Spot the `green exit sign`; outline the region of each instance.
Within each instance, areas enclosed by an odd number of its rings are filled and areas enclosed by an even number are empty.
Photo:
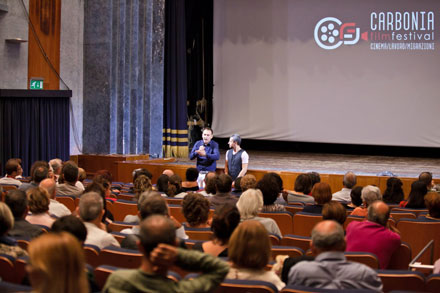
[[[31,79],[30,84],[30,89],[37,90],[42,90],[43,88],[43,79]]]

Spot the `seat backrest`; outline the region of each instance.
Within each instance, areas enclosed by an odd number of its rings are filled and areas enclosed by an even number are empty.
[[[421,218],[417,219],[402,219],[397,222],[397,228],[401,234],[401,240],[408,243],[411,248],[413,256],[417,255],[424,247],[430,240],[434,240],[434,260],[440,258],[440,222],[434,222]],[[418,260],[424,264],[431,264],[430,254],[428,249]]]
[[[269,233],[269,235],[270,241],[272,245],[280,245],[280,242],[281,238],[277,235]]]
[[[189,239],[194,240],[202,240],[207,241],[212,239],[213,233],[212,231],[208,230],[201,230],[203,229],[198,230],[193,228],[194,229],[185,229],[185,233],[188,235]]]
[[[19,284],[21,284],[27,274],[26,267],[28,263],[29,257],[25,256],[27,257],[20,257],[15,260],[14,267],[14,274],[15,282]]]
[[[118,200],[113,203],[112,207],[112,211],[115,221],[123,221],[126,215],[137,215],[138,211],[136,203],[127,201],[119,200]]]
[[[303,236],[295,235],[289,234],[291,235],[284,235],[280,242],[280,245],[287,246],[293,246],[298,247],[306,251],[310,248],[311,238],[307,236]]]
[[[271,218],[276,222],[280,230],[282,235],[291,234],[293,233],[293,214],[287,211],[282,211],[280,212],[266,212],[258,213],[258,216],[262,217]]]
[[[127,234],[122,233],[117,231],[114,231],[110,233],[119,243],[120,245],[125,238],[126,238]]]
[[[299,212],[294,215],[293,220],[293,233],[294,235],[305,236],[311,236],[311,231],[316,224],[321,221],[322,221],[322,215],[313,214],[309,213]]]
[[[117,198],[119,199],[126,200],[130,201],[135,202],[134,199],[134,194],[130,193],[124,193],[120,192],[122,193],[117,194]]]
[[[278,292],[277,288],[271,283],[262,281],[244,280],[235,280],[225,279],[218,288],[212,292],[219,293],[227,292],[230,293],[246,293],[250,292],[255,293],[274,293]]]
[[[397,222],[399,220],[403,218],[409,218],[416,219],[417,217],[415,213],[410,212],[392,211],[390,214],[393,219]]]
[[[378,274],[382,281],[383,285],[383,291],[388,292],[393,290],[414,291],[420,292],[425,290],[425,278],[423,274],[419,272],[415,271],[402,270],[377,270]]]
[[[0,278],[5,281],[10,282],[15,282],[14,270],[14,266],[15,260],[14,258],[8,255],[2,254],[0,254]]]
[[[130,223],[123,222],[119,221],[115,221],[108,224],[108,228],[112,231],[120,232],[121,231],[124,229],[131,228],[129,229],[133,228],[134,224]]]
[[[181,206],[183,201],[183,198],[177,198],[169,197],[165,197],[166,200],[168,204],[172,204],[179,205]]]
[[[292,215],[294,215],[298,212],[300,212],[304,209],[304,205],[300,204],[290,204],[285,206],[286,210],[292,213]]]
[[[142,254],[138,251],[126,249],[115,247],[107,247],[102,249],[99,255],[99,259],[100,265],[108,265],[120,267],[125,268],[138,268],[141,264]]]
[[[101,290],[102,290],[107,280],[111,273],[115,272],[114,271],[119,269],[118,267],[106,265],[101,265],[103,266],[99,266],[94,269],[94,274],[96,283]]]
[[[287,255],[292,258],[297,257],[304,255],[304,250],[301,249],[301,248],[290,246],[272,246],[271,251],[272,259],[275,260],[276,256],[279,255]]]
[[[56,196],[55,199],[56,200],[64,205],[72,212],[74,212],[76,208],[75,202],[74,198],[73,198],[69,196]]]
[[[186,245],[188,249],[192,249],[197,243],[202,243],[206,241],[202,240],[199,240],[185,239],[185,245]]]
[[[412,259],[412,255],[411,248],[409,244],[405,242],[402,242],[398,249],[393,253],[390,259],[390,261],[387,269],[396,270],[407,270]]]
[[[366,265],[373,269],[378,269],[379,267],[379,262],[377,256],[371,253],[365,252],[344,252],[344,254],[348,261],[351,261],[361,263]]]
[[[428,276],[426,280],[426,291],[434,293],[440,292],[440,274],[433,274],[429,276]]]
[[[178,221],[181,223],[182,223],[186,222],[186,218],[184,216],[182,211],[182,207],[181,205],[169,204],[168,207],[169,205],[170,216],[172,216]]]
[[[83,247],[86,263],[92,266],[93,267],[98,267],[100,262],[99,257],[100,250],[97,246],[93,245],[85,244]]]
[[[349,224],[353,221],[358,221],[360,222],[365,220],[365,217],[352,215],[348,215],[350,216],[347,216],[346,221],[344,223],[344,229],[346,229]]]
[[[400,211],[403,212],[407,212],[416,214],[416,217],[418,217],[419,213],[425,212],[429,212],[428,211],[427,209],[416,209],[406,208],[396,207],[391,209],[391,212],[396,212]]]

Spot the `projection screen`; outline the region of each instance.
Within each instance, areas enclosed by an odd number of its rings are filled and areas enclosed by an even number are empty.
[[[238,133],[245,139],[398,146],[440,147],[440,44],[440,1],[432,0],[265,0],[214,0],[214,71],[213,128],[216,136],[225,137]]]

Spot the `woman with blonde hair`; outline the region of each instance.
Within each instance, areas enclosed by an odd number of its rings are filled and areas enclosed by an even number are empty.
[[[258,280],[272,283],[280,290],[285,287],[285,283],[283,283],[275,272],[271,271],[266,271],[265,268],[270,259],[271,253],[271,245],[268,233],[265,228],[260,222],[251,220],[241,223],[234,231],[229,241],[229,252],[228,250],[229,259],[232,263],[231,267],[226,279],[253,280]]]
[[[42,292],[49,293],[53,292],[76,293],[84,293],[89,292],[89,288],[85,268],[85,260],[82,247],[77,239],[67,232],[56,233],[51,233],[45,234],[31,241],[28,248],[29,258],[29,262],[27,270],[31,284],[35,292]]]
[[[263,200],[263,196],[261,191],[257,189],[248,189],[241,195],[236,205],[240,213],[242,221],[250,220],[254,220],[258,221],[266,228],[268,233],[274,234],[282,238],[281,232],[276,222],[272,218],[258,217],[257,215],[262,209],[264,204]]]

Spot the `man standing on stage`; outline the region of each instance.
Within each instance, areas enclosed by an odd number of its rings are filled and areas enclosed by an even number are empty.
[[[205,127],[202,133],[202,140],[197,141],[194,146],[190,154],[190,159],[192,160],[197,157],[197,168],[199,171],[199,176],[197,180],[199,187],[203,189],[203,180],[207,173],[211,171],[214,172],[216,171],[216,162],[220,157],[218,144],[214,141],[212,141],[213,136],[213,132],[211,128]]]
[[[241,138],[239,134],[235,134],[230,137],[228,144],[231,149],[226,152],[225,169],[225,173],[231,176],[234,181],[238,177],[242,177],[246,174],[249,160],[249,156],[245,150],[241,149],[240,144],[241,146]]]

